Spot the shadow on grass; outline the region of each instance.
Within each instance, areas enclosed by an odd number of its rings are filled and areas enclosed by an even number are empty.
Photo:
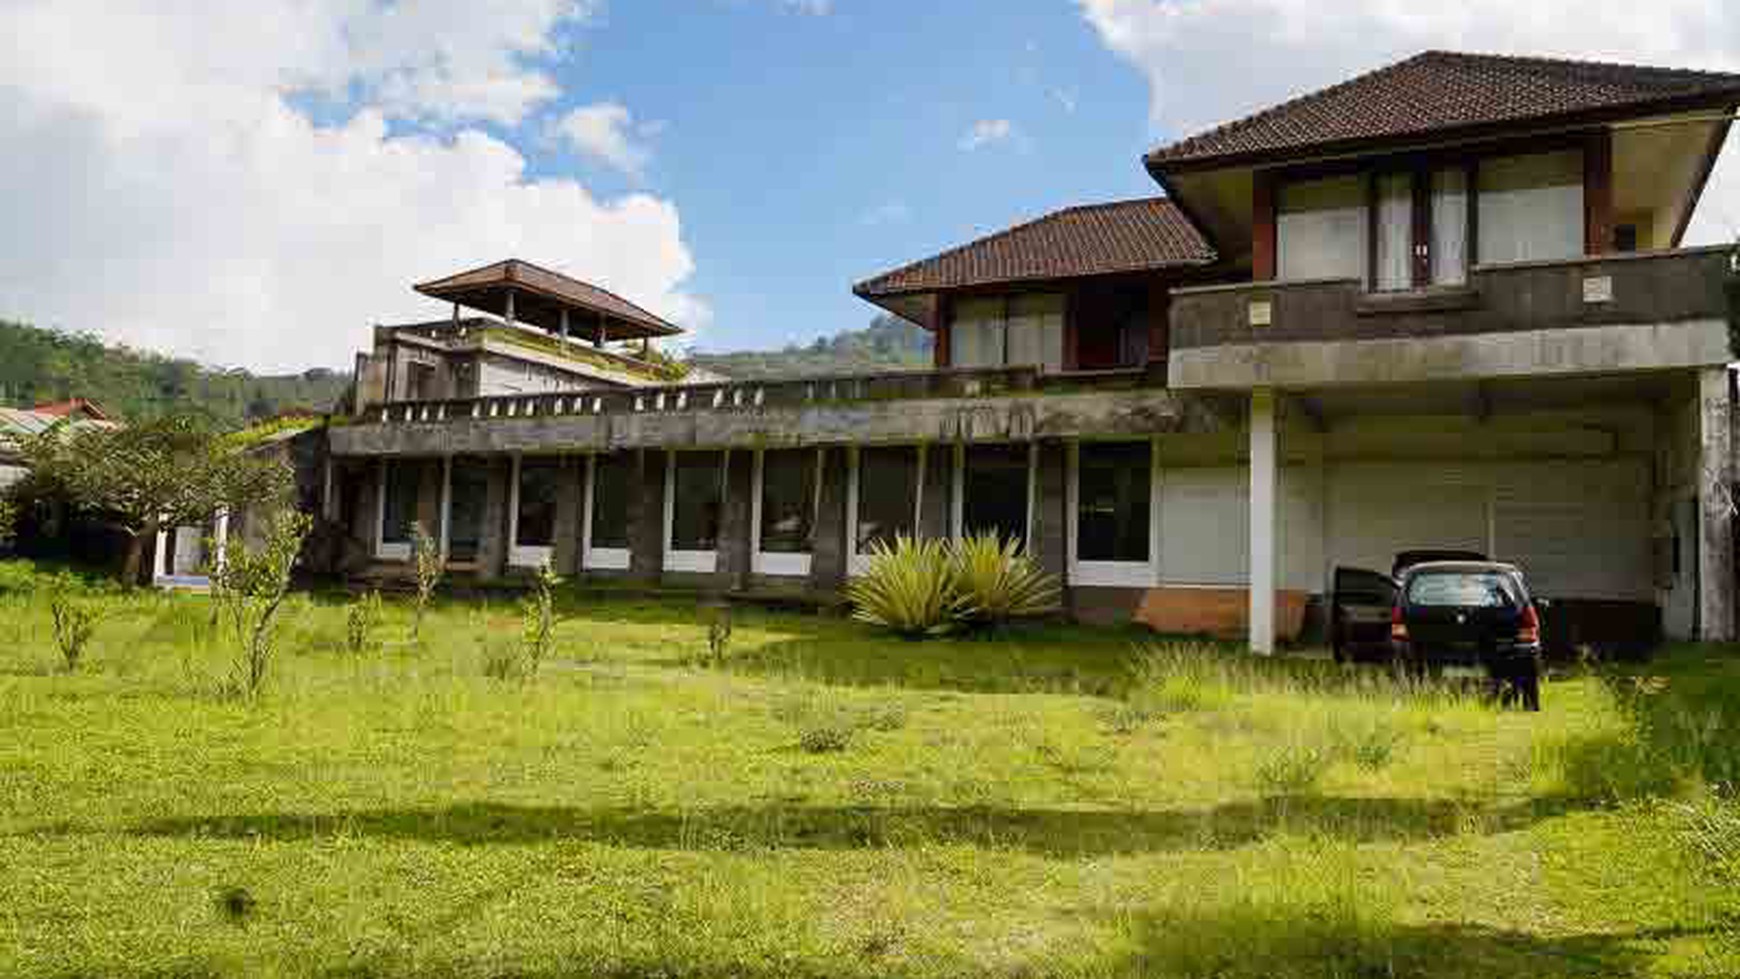
[[[777,627],[792,634],[791,638],[744,649],[731,657],[732,672],[858,687],[894,687],[979,694],[1028,693],[1115,696],[1127,689],[1146,634],[1136,630],[1054,624],[1021,626],[995,635],[906,641],[854,622],[781,618]],[[659,665],[680,665],[673,660]]]
[[[1475,811],[1448,801],[1305,796],[1236,803],[1195,811],[1127,811],[973,807],[828,807],[806,806],[722,807],[677,811],[536,807],[483,803],[424,809],[384,809],[316,814],[282,813],[177,817],[144,822],[130,829],[135,835],[242,839],[303,840],[337,835],[394,838],[466,845],[517,844],[561,840],[583,840],[619,847],[705,851],[788,849],[836,850],[921,845],[962,845],[1066,857],[1234,849],[1281,832],[1325,836],[1353,842],[1432,839],[1466,831],[1497,832],[1520,828],[1551,813],[1535,805]]]
[[[1117,922],[1135,946],[1125,960],[1104,970],[1108,976],[1213,976],[1219,979],[1339,979],[1343,977],[1528,977],[1540,979],[1637,975],[1652,957],[1651,945],[1673,939],[1713,934],[1718,929],[1651,929],[1620,933],[1547,936],[1468,923],[1401,924],[1361,913],[1359,908],[1267,906],[1252,900],[1212,914],[1117,916]]]

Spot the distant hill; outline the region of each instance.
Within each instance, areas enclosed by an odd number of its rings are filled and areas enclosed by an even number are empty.
[[[750,379],[809,374],[888,370],[926,367],[932,363],[931,335],[926,331],[888,313],[877,316],[867,328],[840,332],[817,340],[806,346],[791,345],[777,351],[719,353],[695,352],[689,358],[694,365],[739,379]]]
[[[145,420],[176,410],[197,412],[228,429],[293,410],[328,411],[350,386],[349,374],[320,368],[293,375],[256,375],[243,370],[212,369],[190,361],[106,343],[94,334],[76,334],[0,320],[0,405],[28,407],[37,403],[77,397],[88,398],[126,419]]]

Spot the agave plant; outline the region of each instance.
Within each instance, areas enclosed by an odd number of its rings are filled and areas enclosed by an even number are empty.
[[[942,542],[934,540],[916,540],[902,536],[891,546],[881,540],[871,544],[871,562],[865,574],[851,581],[848,591],[856,619],[893,630],[903,636],[914,639],[940,634],[953,627],[960,604],[952,576],[950,552]]]
[[[1043,571],[1026,552],[1020,540],[1012,537],[1004,541],[996,533],[965,538],[955,542],[950,550],[950,571],[954,586],[959,596],[957,614],[965,621],[980,626],[997,626],[1016,618],[1048,614],[1058,608],[1059,589],[1055,578]]]

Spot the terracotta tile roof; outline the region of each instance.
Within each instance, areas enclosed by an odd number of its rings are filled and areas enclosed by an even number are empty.
[[[491,313],[503,313],[502,295],[508,287],[537,299],[519,306],[517,318],[553,331],[557,327],[557,315],[563,307],[603,315],[614,320],[610,339],[680,334],[682,329],[606,289],[518,259],[507,259],[484,267],[417,284],[414,290],[425,295]],[[573,324],[576,331],[583,325],[578,320]]]
[[[1216,253],[1176,206],[1164,197],[1068,207],[858,283],[853,292],[866,298],[1029,280],[1045,280],[1115,272],[1132,272],[1211,263]]]
[[[1589,62],[1430,51],[1152,151],[1147,158],[1151,170],[1197,169],[1216,164],[1265,162],[1307,150],[1502,127],[1510,123],[1568,121],[1740,102],[1740,75]]]

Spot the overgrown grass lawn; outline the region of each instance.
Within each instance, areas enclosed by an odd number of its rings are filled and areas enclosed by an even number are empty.
[[[1686,648],[1648,667],[1579,673],[1548,684],[1543,714],[1506,713],[1451,690],[1397,688],[1378,673],[1315,663],[1255,664],[1207,646],[1157,646],[1141,633],[1045,627],[992,639],[901,642],[842,619],[738,609],[726,666],[703,665],[708,615],[694,603],[564,598],[556,652],[532,678],[491,679],[484,663],[519,640],[512,600],[440,604],[411,645],[405,605],[389,600],[379,649],[347,653],[345,596],[294,597],[265,694],[253,703],[223,693],[230,655],[213,641],[204,597],[110,594],[87,661],[69,673],[56,652],[43,577],[15,562],[0,566],[0,976],[1477,976],[1740,975],[1735,809],[1713,785],[1734,778],[1740,652]]]

